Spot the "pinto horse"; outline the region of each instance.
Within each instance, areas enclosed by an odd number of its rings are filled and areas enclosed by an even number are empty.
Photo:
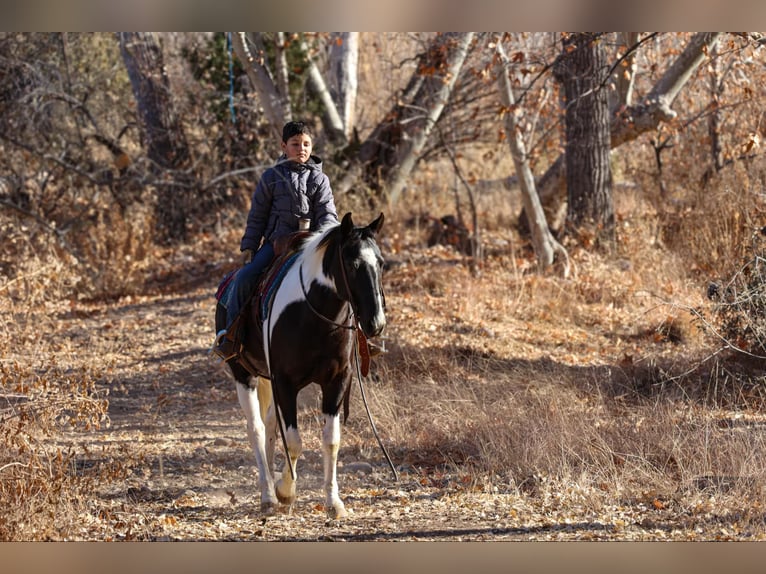
[[[297,422],[297,395],[307,384],[316,383],[321,387],[321,406],[324,422],[322,437],[324,476],[325,508],[329,518],[343,518],[347,513],[338,492],[337,462],[340,440],[340,406],[348,397],[353,374],[355,345],[367,343],[357,332],[359,328],[366,338],[380,335],[386,324],[381,277],[383,260],[375,238],[384,221],[383,213],[366,227],[356,227],[349,212],[339,224],[333,224],[308,235],[282,277],[266,305],[257,301],[248,312],[244,324],[243,351],[240,359],[228,363],[237,382],[238,398],[247,420],[247,433],[257,464],[261,494],[261,513],[274,515],[280,503],[292,505],[296,497],[296,467],[302,448]],[[280,434],[286,450],[286,459],[280,480],[274,481],[274,451],[277,438],[277,418],[281,418]],[[216,331],[222,328],[222,316],[217,315]]]

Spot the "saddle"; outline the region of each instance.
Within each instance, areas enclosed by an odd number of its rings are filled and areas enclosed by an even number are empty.
[[[255,289],[241,307],[239,316],[235,318],[229,328],[231,332],[226,335],[231,352],[230,359],[240,354],[236,350],[241,348],[241,342],[243,334],[242,316],[255,304],[257,321],[261,323],[267,317],[273,297],[282,280],[299,253],[303,240],[308,236],[310,232],[300,231],[281,238],[273,243],[275,255],[272,261],[262,274]],[[219,284],[215,296],[217,304],[224,314],[232,297],[236,296],[232,288],[239,268],[225,275]]]

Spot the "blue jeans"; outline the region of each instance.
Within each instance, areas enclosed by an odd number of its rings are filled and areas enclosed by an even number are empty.
[[[249,300],[256,288],[260,277],[262,273],[272,261],[274,257],[274,249],[271,243],[268,242],[263,244],[253,257],[252,261],[239,270],[234,280],[234,285],[232,286],[234,297],[231,298],[227,310],[227,328],[230,327],[235,318],[239,315],[242,306]]]

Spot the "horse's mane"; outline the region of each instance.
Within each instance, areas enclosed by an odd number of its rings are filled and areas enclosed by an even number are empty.
[[[337,222],[329,222],[320,227],[316,232],[307,238],[303,244],[302,249],[304,256],[308,254],[318,253],[320,250],[332,241],[339,231],[341,225]]]

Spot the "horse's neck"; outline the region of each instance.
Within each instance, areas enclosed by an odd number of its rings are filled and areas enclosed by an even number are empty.
[[[326,258],[334,256],[334,253],[330,251],[330,247],[324,248],[305,253],[301,263],[303,278],[306,283],[305,287],[308,289],[311,283],[315,281],[319,284],[328,288],[339,296],[338,291],[337,282],[331,274],[327,275],[324,270]]]

